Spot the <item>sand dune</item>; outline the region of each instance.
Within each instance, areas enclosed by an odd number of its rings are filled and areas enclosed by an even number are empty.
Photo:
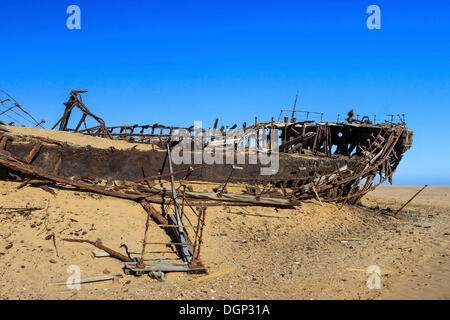
[[[138,203],[69,189],[56,189],[56,196],[34,187],[17,188],[20,182],[0,181],[1,207],[39,207],[44,209],[25,214],[0,212],[0,298],[5,299],[292,299],[373,299],[406,298],[411,299],[450,298],[449,245],[449,187],[431,187],[413,201],[396,219],[365,207],[338,207],[333,204],[321,205],[315,201],[307,201],[295,210],[255,207],[210,207],[207,211],[204,241],[201,258],[211,274],[225,270],[232,271],[222,276],[198,282],[191,282],[200,275],[176,273],[168,274],[164,283],[145,276],[139,277],[124,275],[123,279],[82,285],[80,292],[65,287],[49,286],[49,282],[67,280],[67,266],[79,265],[83,277],[111,274],[122,274],[123,263],[113,258],[94,258],[91,253],[95,248],[87,244],[69,243],[60,240],[65,237],[79,237],[92,240],[101,238],[104,244],[124,253],[120,243],[126,243],[132,252],[140,252],[146,214]],[[397,209],[420,187],[381,187],[362,201],[366,206]],[[176,254],[167,246],[153,244],[147,258],[177,260]],[[381,273],[381,288],[368,290],[366,268],[372,265],[380,266]],[[155,242],[167,242],[169,237],[152,222],[148,237]],[[51,240],[45,240],[46,235],[55,232],[58,256]],[[212,185],[198,184],[199,190],[212,189]],[[338,238],[359,238],[360,241],[339,241]]]

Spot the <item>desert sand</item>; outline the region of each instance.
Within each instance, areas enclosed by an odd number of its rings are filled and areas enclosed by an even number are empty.
[[[0,299],[450,299],[449,237],[450,233],[450,186],[430,186],[395,217],[380,213],[380,209],[397,209],[418,190],[421,186],[382,186],[364,198],[361,206],[349,207],[326,203],[322,206],[316,200],[306,201],[294,210],[262,207],[234,207],[216,206],[207,208],[204,241],[200,257],[210,274],[224,274],[200,281],[202,275],[169,272],[164,283],[146,276],[123,275],[123,262],[110,257],[94,258],[92,252],[97,249],[89,244],[62,242],[62,238],[102,239],[104,244],[125,254],[119,244],[126,243],[131,252],[140,252],[146,218],[146,213],[138,203],[68,188],[55,189],[55,196],[39,188],[28,186],[17,190],[20,181],[0,181],[0,284]],[[110,281],[82,284],[79,291],[49,284],[56,281],[66,281],[69,276],[66,269],[71,265],[80,266],[82,278],[108,274],[122,274],[123,278]],[[150,245],[146,258],[156,260],[179,261],[171,248],[163,245]],[[374,265],[380,267],[380,289],[369,289],[366,284],[368,277],[366,268]],[[154,223],[150,223],[148,238],[155,242],[167,242],[170,238]],[[29,206],[43,209],[24,213],[12,212],[4,208],[23,208]],[[55,232],[57,253],[52,241],[44,238]],[[214,186],[198,185],[200,191]],[[354,238],[347,242],[341,238]]]
[[[112,140],[108,139],[102,139],[97,137],[74,132],[52,130],[28,127],[22,127],[10,125],[0,125],[0,129],[4,129],[7,130],[6,135],[25,137],[41,137],[64,142],[70,145],[79,146],[90,146],[94,148],[102,148],[106,149],[112,147],[119,150],[128,150],[132,149],[144,151],[156,149],[159,148],[153,144],[135,143],[116,139]]]

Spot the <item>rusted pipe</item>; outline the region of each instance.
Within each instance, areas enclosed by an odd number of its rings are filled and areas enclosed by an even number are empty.
[[[70,242],[87,243],[88,243],[108,253],[112,256],[124,262],[132,262],[132,259],[114,250],[107,247],[102,244],[101,239],[97,239],[95,242],[93,241],[88,240],[84,239],[68,239],[66,238],[61,240]]]
[[[393,214],[394,215],[398,214],[401,210],[405,207],[418,195],[429,185],[426,185],[423,187],[407,201],[404,205]]]

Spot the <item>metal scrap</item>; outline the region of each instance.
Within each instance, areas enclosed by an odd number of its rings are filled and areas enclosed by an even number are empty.
[[[29,184],[49,189],[48,184],[63,184],[105,195],[138,201],[148,214],[145,226],[143,244],[139,259],[132,268],[151,269],[145,262],[146,245],[156,245],[161,243],[147,241],[150,217],[171,236],[171,242],[164,244],[176,247],[181,258],[192,269],[201,268],[200,255],[207,203],[238,205],[264,205],[286,207],[299,206],[304,199],[316,198],[321,202],[337,202],[355,204],[367,193],[385,181],[392,182],[392,177],[405,152],[412,145],[412,131],[406,128],[404,114],[398,115],[401,123],[388,122],[376,123],[367,116],[360,116],[351,109],[345,122],[323,122],[324,113],[296,110],[297,95],[292,110],[281,110],[279,120],[283,112],[289,112],[292,118],[285,117],[283,122],[275,121],[261,122],[255,117],[254,126],[243,123],[242,130],[252,129],[256,131],[256,145],[279,155],[280,170],[271,176],[255,175],[255,169],[261,169],[261,164],[243,164],[239,167],[227,164],[214,164],[192,167],[186,164],[174,165],[171,158],[171,147],[182,140],[172,141],[172,134],[181,128],[189,134],[185,138],[195,142],[196,135],[205,133],[204,129],[172,127],[158,124],[107,127],[104,120],[91,112],[83,102],[81,94],[88,90],[72,90],[63,115],[53,127],[62,131],[75,132],[101,138],[116,139],[149,144],[153,147],[147,151],[137,150],[134,146],[128,150],[70,145],[64,142],[42,137],[13,135],[6,125],[0,125],[0,165],[7,168],[9,174],[20,175],[24,181],[19,187]],[[20,110],[34,126],[41,126],[19,104],[8,95],[0,103],[6,110],[0,110],[0,115],[15,115]],[[130,263],[132,259],[102,245],[100,239],[95,242],[82,239],[65,239],[65,241],[86,242],[98,247],[123,261]],[[194,192],[190,185],[194,181],[206,181],[219,184],[214,192]],[[255,137],[246,134],[229,142],[232,149],[242,144],[246,148],[245,159],[247,163],[250,141]],[[260,132],[271,132],[278,129],[281,144],[277,149],[262,138]],[[202,150],[209,146],[222,146],[223,142],[215,137],[200,141]],[[227,192],[228,183],[241,183],[246,190],[243,194]],[[73,130],[69,125],[72,113],[76,108],[83,113]],[[226,130],[223,125],[218,131],[218,118],[212,127],[225,138],[229,131],[237,128],[236,123]],[[88,127],[86,122],[90,117],[97,122],[96,126]],[[296,121],[299,114],[306,115],[306,121]],[[204,201],[196,209],[192,199]],[[191,228],[196,232],[192,242],[189,235]],[[170,181],[170,189],[163,187],[163,181]],[[397,211],[402,210],[422,189]],[[169,172],[163,173],[168,161]],[[152,204],[162,205],[158,211]],[[12,106],[3,105],[12,101]],[[378,175],[381,181],[374,182]]]
[[[116,258],[124,262],[129,262],[133,261],[132,259],[118,252],[103,245],[101,239],[97,239],[95,242],[93,241],[88,240],[84,239],[70,239],[64,238],[63,241],[72,242],[84,243],[88,243],[106,252],[111,256]]]

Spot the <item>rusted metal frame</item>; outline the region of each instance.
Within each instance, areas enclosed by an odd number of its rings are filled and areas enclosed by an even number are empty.
[[[16,105],[12,105],[14,106],[8,108],[0,113],[0,115],[4,114],[16,107]],[[3,102],[8,101],[10,100],[8,99],[1,101],[0,104],[4,105],[3,104]],[[6,108],[5,105],[4,107]]]
[[[25,126],[22,122],[16,119],[7,113],[5,115],[14,121],[18,123],[23,126]]]
[[[232,174],[234,173],[235,169],[234,165],[232,165],[232,169],[230,173],[227,178],[227,179],[221,188],[217,193],[218,195],[222,195],[225,190],[226,187],[231,178]]]
[[[372,182],[376,176],[376,174],[372,174],[372,175],[367,176],[363,186],[361,187],[361,191],[364,191],[368,189],[372,183]]]
[[[135,183],[144,182],[150,180],[152,180],[165,177],[169,177],[171,176],[170,172],[168,173],[158,175],[150,176],[140,179],[132,181]],[[179,174],[184,173],[187,171],[188,171],[188,173],[195,170],[207,167],[207,165],[200,165],[202,166],[194,167],[190,167],[186,170],[187,169],[175,171],[171,174],[175,175]],[[161,170],[162,170],[165,168],[163,167]]]
[[[354,185],[355,181],[358,180],[359,182],[360,177],[367,173],[376,169],[379,165],[379,162],[378,164],[366,170],[366,172],[361,172],[361,173],[357,175],[353,175],[347,178],[341,180],[337,182],[336,183],[334,178],[333,181],[329,182],[328,183],[317,188],[320,193],[322,194],[328,190],[339,187],[341,185]],[[305,194],[297,197],[297,199],[303,199],[311,197],[311,195]]]
[[[145,258],[145,252],[147,241],[147,237],[149,225],[150,216],[148,213],[147,216],[145,226],[144,236],[142,246],[141,257],[138,264],[137,265],[138,268],[145,268],[144,260]]]
[[[59,130],[62,131],[66,131],[68,123],[69,117],[70,119],[71,112],[75,106],[75,105],[72,101],[69,105],[69,101],[66,106],[66,108],[62,117],[61,118],[55,125],[52,129],[53,130],[59,122]]]
[[[20,121],[16,119],[8,114],[5,114],[5,115],[14,121],[18,123],[23,126],[25,125]]]
[[[186,182],[189,177],[192,173],[194,168],[190,167],[184,179],[180,180],[180,185],[177,189],[177,193],[181,187],[183,187],[182,196],[182,201],[181,214],[181,218],[183,218],[184,212],[184,207],[186,198],[185,195],[186,189],[187,187]]]
[[[12,106],[14,107],[8,108],[8,107],[4,105],[4,102],[10,101],[10,99],[5,99],[7,100],[4,100],[0,102],[1,106],[5,108],[6,110],[1,114],[5,113],[6,116],[22,125],[23,125],[23,123],[11,116],[6,112],[8,111],[15,107],[15,105]]]
[[[388,140],[387,144],[388,146],[391,142],[394,147],[395,145],[401,136],[403,131],[401,131],[395,138],[397,131],[393,131],[389,137]],[[385,149],[382,153],[380,157],[383,158],[384,158],[389,154],[393,151],[391,150],[389,150],[389,153],[387,149]]]
[[[324,152],[326,156],[329,156],[328,150],[329,140],[329,129],[328,124],[325,124],[324,127],[324,135],[325,135],[323,143]]]
[[[332,146],[333,144],[332,139],[331,130],[330,126],[327,125],[328,131],[328,139],[327,143],[328,147],[328,156],[331,157],[332,151]]]
[[[287,141],[287,122],[285,121],[284,132],[283,132],[284,134],[283,143],[284,145]]]
[[[357,178],[350,183],[350,189],[347,193],[347,195],[351,195],[355,193],[358,193],[358,191],[362,191],[364,190],[360,188],[359,185],[362,179],[367,178],[367,175],[366,177],[362,176],[358,176]],[[347,202],[349,202],[350,197],[349,199],[348,197]]]
[[[6,101],[12,101],[14,102],[14,106],[18,108],[24,113],[28,116],[29,116],[32,121],[31,121],[20,114],[11,109],[11,111],[18,115],[27,121],[37,126],[39,125],[42,129],[43,128],[39,122],[29,113],[10,95],[6,92],[5,91],[0,89],[0,92],[2,92],[8,96],[8,99],[5,100],[1,102],[2,106],[3,106],[6,108],[3,103]]]
[[[4,156],[0,158],[0,164],[2,164],[13,169],[15,169],[24,173],[35,175],[61,183],[71,185],[94,192],[117,197],[136,200],[146,199],[148,201],[156,203],[163,203],[160,197],[153,197],[148,194],[135,191],[130,192],[126,193],[113,191],[76,181],[69,179],[63,178],[47,173],[38,171],[27,165],[19,162],[15,159],[11,157],[6,157]],[[223,199],[217,199],[214,197],[209,197],[208,200],[219,201],[223,201]],[[225,200],[230,201],[247,202],[243,200],[239,201],[235,199],[227,199]],[[269,204],[266,200],[262,204]],[[190,197],[188,194],[186,191],[186,196]],[[250,199],[246,201],[254,202]],[[284,205],[280,203],[279,205]]]
[[[163,134],[163,130],[165,129],[161,128],[159,138],[159,143],[162,147],[163,143],[162,136]]]
[[[72,111],[75,106],[75,102],[74,104],[71,100],[70,104],[69,102],[67,102],[65,111],[60,121],[60,123],[59,130],[64,131],[67,129],[68,122]],[[58,123],[54,125],[56,126]],[[53,126],[52,131],[54,128]],[[69,100],[70,102],[70,99]]]
[[[96,130],[101,129],[101,127],[102,126],[98,125],[97,126],[86,128],[79,131],[79,133],[91,132],[92,130],[92,132]],[[90,134],[93,135],[95,134]]]
[[[304,134],[302,134],[292,140],[282,144],[282,145],[279,146],[279,152],[284,152],[287,150],[291,151],[290,150],[294,148],[291,148],[292,145],[297,146],[297,145],[306,141],[310,139],[311,137],[317,135],[315,134],[307,136]]]
[[[185,198],[186,186],[183,186],[182,199],[181,214],[181,218],[183,219],[184,214]]]
[[[185,198],[186,203],[190,208],[194,214],[198,217],[199,214],[198,214],[191,204],[190,201],[189,201],[186,199]]]
[[[260,145],[260,128],[258,128],[257,117],[255,117],[255,124],[256,130],[255,128],[256,134],[256,139],[255,144],[257,149],[259,149]]]
[[[352,195],[347,195],[339,198],[331,199],[326,199],[323,201],[328,202],[333,202],[342,201],[347,199],[365,195],[368,192],[373,190],[384,182],[391,176],[394,174],[395,170],[392,170],[391,174],[383,179],[378,183],[367,189],[368,190],[361,191]]]
[[[194,261],[197,263],[200,259],[200,251],[203,240],[203,232],[205,224],[206,208],[207,207],[203,207],[202,210],[202,220],[200,226],[201,226],[199,231],[198,242],[196,247],[198,248],[197,253],[196,251],[196,256]]]
[[[51,180],[60,183],[74,186],[83,189],[98,193],[117,197],[122,198],[135,200],[144,199],[144,198],[151,202],[162,203],[157,197],[150,197],[146,194],[139,193],[137,192],[133,194],[129,193],[125,193],[107,190],[103,188],[98,187],[76,181],[69,179],[63,178],[50,174],[39,171],[29,167],[29,165],[20,162],[16,159],[11,157],[0,156],[0,164],[23,173],[37,176]]]
[[[376,137],[372,132],[370,135],[372,138],[372,140],[370,144],[367,149],[367,150],[370,154],[375,155],[378,150],[378,149],[383,147],[378,141],[378,137],[379,133]]]
[[[198,252],[200,248],[199,247],[199,242],[200,226],[202,221],[200,213],[198,216],[197,223],[197,228],[195,231],[194,249],[193,252],[193,260],[198,260]]]
[[[347,196],[351,196],[353,194],[358,192],[359,182],[360,184],[361,178],[358,178],[353,181],[352,181],[350,189],[347,194]],[[346,199],[346,202],[349,203],[349,202],[352,197]]]
[[[199,215],[200,214],[196,212],[192,206],[189,201],[186,200],[186,202],[192,211],[194,215],[198,217]],[[190,226],[194,228],[194,224],[191,221],[187,214],[184,215],[184,216],[189,224]]]
[[[185,185],[187,182],[187,180],[195,169],[193,167],[189,167],[188,170],[188,171],[183,179],[180,180],[180,185],[177,190],[178,191],[182,186],[186,188],[187,185]]]
[[[338,198],[330,199],[324,199],[325,202],[337,202],[342,201],[353,198],[357,197],[361,197],[365,195],[367,193],[373,190],[378,186],[387,180],[388,179],[387,177],[381,181],[375,185],[374,185],[366,190],[362,191],[360,191],[351,195],[342,196]]]
[[[219,119],[220,118],[216,118],[214,123],[213,126],[214,133],[212,137],[211,138],[211,142],[214,141],[215,137],[215,134],[216,132]]]
[[[110,133],[106,135],[111,138],[109,139],[125,140],[131,142],[135,140],[137,140],[134,142],[141,143],[140,139],[144,139],[146,138],[155,140],[153,141],[146,141],[143,143],[152,143],[155,141],[167,141],[169,140],[171,136],[170,135],[150,134],[142,134],[136,133],[132,135],[131,135],[127,133],[114,133],[108,132]],[[82,133],[85,134],[98,137],[105,137],[104,131],[101,129],[97,132],[93,132],[89,131],[87,132],[88,133],[84,132]]]
[[[282,177],[272,180],[273,183],[278,183],[285,180],[293,181],[297,180],[299,181],[310,180],[312,179],[322,177],[320,176],[322,175],[318,174],[314,176],[301,177],[295,178],[284,178]],[[266,178],[260,178],[256,179],[252,177],[238,177],[234,176],[233,181],[244,182],[246,183],[255,181],[255,180],[261,183],[267,180]],[[212,180],[208,178],[196,177],[196,181],[210,181]]]
[[[162,209],[164,214],[170,213],[169,212],[169,210],[172,205],[173,199],[174,198],[169,198],[169,201],[167,203],[163,203],[162,206],[163,208]]]
[[[344,179],[337,183],[339,184],[337,185],[349,182],[353,180],[357,179],[367,173],[379,167],[379,165],[383,163],[385,160],[385,158],[383,158],[379,160],[375,164],[369,167],[358,174],[354,176]],[[390,154],[398,141],[401,135],[400,133],[391,145],[386,148],[387,149],[385,155],[386,155]],[[317,191],[320,192],[325,190],[337,186],[335,185],[325,185],[320,187],[319,187]]]
[[[85,119],[83,119],[83,123],[85,128],[87,128],[87,125]]]
[[[110,131],[111,136],[116,137],[125,137],[129,138],[134,137],[157,137],[161,138],[166,137],[168,138],[172,136],[169,134],[159,134],[141,133],[111,133]]]
[[[98,239],[95,241],[96,242],[84,239],[70,239],[64,238],[66,239],[62,239],[62,241],[70,242],[87,243],[92,245],[108,253],[112,256],[124,262],[132,262],[132,259],[118,252],[103,245],[100,239]]]
[[[74,131],[77,132],[78,132],[80,127],[83,123],[84,122],[85,124],[85,120],[87,115],[86,113],[83,113],[82,117],[76,127]]]
[[[322,128],[319,124],[316,128],[316,133],[313,145],[311,151],[314,153],[312,154],[316,154],[317,151],[316,148],[320,138],[321,138],[322,130]]]
[[[134,128],[148,129],[152,129],[153,130],[152,133],[154,133],[154,129],[185,129],[189,131],[190,131],[189,128],[173,126],[168,126],[157,124],[153,124],[155,125],[137,125],[129,126],[131,125],[119,126],[111,126],[107,128],[110,129],[117,129],[124,130]],[[88,129],[86,129],[81,130],[84,131]]]
[[[88,115],[95,119],[99,123],[98,127],[102,129],[104,137],[112,138],[111,137],[103,119],[94,115],[84,104],[82,100],[81,93],[87,92],[87,90],[74,90],[70,92],[70,96],[69,101],[65,103],[66,107],[65,111],[63,115],[59,121],[54,125],[53,130],[59,123],[60,125],[59,130],[64,131],[73,131],[77,132],[80,125],[84,122],[85,124],[85,119],[87,115]],[[76,130],[68,129],[67,127],[70,116],[72,111],[74,107],[78,107],[82,111],[83,115],[77,126]]]
[[[78,107],[85,113],[92,117],[98,122],[102,125],[106,132],[108,131],[105,126],[105,123],[103,119],[94,115],[84,104],[82,101],[81,92],[79,91],[77,92],[75,92],[75,98],[78,103]],[[71,93],[72,94],[73,90]],[[88,91],[83,91],[86,92]]]
[[[187,222],[189,223],[189,227],[191,227],[195,229],[195,227],[191,221],[190,220],[187,214],[184,214],[183,217],[186,218]]]
[[[109,131],[104,123],[102,125],[107,138],[112,139],[112,137]]]

